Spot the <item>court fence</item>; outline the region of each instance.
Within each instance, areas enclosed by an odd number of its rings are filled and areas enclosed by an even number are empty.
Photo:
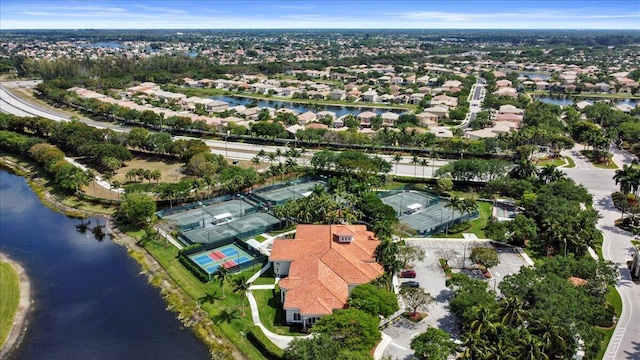
[[[218,272],[218,270],[210,274],[203,269],[193,260],[189,256],[197,253],[204,252],[232,244],[239,247],[249,254],[254,257],[254,259],[228,268],[231,273],[237,273],[245,269],[258,265],[262,266],[267,260],[267,256],[246,243],[236,238],[230,238],[226,239],[222,239],[208,244],[198,244],[187,247],[179,251],[179,261],[199,279],[204,282],[211,281],[213,276]]]
[[[288,199],[277,201],[270,200],[260,195],[270,191],[282,189],[287,187],[314,181],[325,181],[326,178],[319,176],[306,176],[289,181],[275,184],[268,186],[262,187],[250,193],[247,197],[248,198],[264,207],[268,208],[285,203]]]
[[[261,234],[273,231],[277,231],[282,229],[286,227],[287,222],[282,220],[277,223],[264,225],[253,229],[248,231],[240,232],[234,235],[229,235],[219,239],[208,242],[204,245],[214,244],[226,241],[230,241],[231,242],[235,240],[242,242],[241,240]],[[180,234],[180,238],[185,241],[189,244],[193,244],[197,242],[190,239],[188,234],[184,234],[189,231],[200,226],[199,222],[195,223],[192,223],[198,225],[185,230],[181,230]],[[241,222],[242,218],[235,220]],[[234,229],[238,229],[234,227]]]

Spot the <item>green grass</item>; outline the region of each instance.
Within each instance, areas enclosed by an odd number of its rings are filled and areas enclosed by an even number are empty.
[[[565,166],[563,167],[568,168],[574,168],[576,167],[575,163],[571,157],[568,156],[564,158],[567,160],[568,164]]]
[[[549,165],[560,166],[565,165],[566,162],[564,157],[560,157],[562,158],[545,159],[537,161],[536,165],[539,166],[544,166]]]
[[[252,292],[257,303],[261,322],[266,328],[274,333],[282,335],[301,335],[299,332],[292,331],[291,327],[285,324],[285,312],[279,304],[280,291],[277,287],[273,290],[253,290]]]
[[[608,164],[605,164],[597,163],[593,155],[593,151],[591,150],[583,150],[579,152],[588,158],[591,163],[592,163],[594,167],[604,169],[618,169],[618,166],[611,159]]]
[[[485,239],[486,237],[484,230],[486,226],[488,220],[491,215],[492,204],[488,202],[478,201],[478,208],[479,216],[477,219],[470,221],[471,227],[463,231],[465,233],[472,233],[476,235],[479,239]],[[437,235],[440,237],[453,238],[463,238],[462,232],[457,233]]]
[[[18,307],[20,294],[19,283],[17,274],[11,265],[5,261],[0,264],[0,294],[3,294],[0,297],[0,346],[1,348],[12,328],[15,315]]]
[[[271,267],[270,269],[266,271],[257,278],[252,284],[255,285],[274,285],[275,283],[275,276]]]
[[[175,282],[193,299],[199,302],[201,308],[207,312],[214,321],[223,309],[236,309],[241,310],[241,296],[233,292],[231,281],[227,281],[224,285],[225,297],[222,298],[222,288],[219,281],[204,283],[200,281],[177,260],[178,250],[172,246],[166,246],[152,241],[145,244],[145,248],[161,265]],[[247,300],[245,298],[245,317],[239,315],[228,323],[220,322],[216,324],[218,330],[250,359],[266,359],[241,333],[252,326],[251,311]],[[236,275],[232,275],[230,280],[234,277],[251,275],[249,270]],[[207,294],[214,295],[213,299],[207,299]]]
[[[267,238],[261,235],[258,235],[254,237],[255,240],[261,243],[265,241],[266,239],[267,241]]]
[[[616,315],[618,319],[622,311],[622,301],[620,296],[615,287],[609,285],[609,291],[606,298],[608,303],[615,309]],[[597,329],[604,334],[604,338],[599,351],[595,359],[603,359],[607,348],[613,334],[615,330],[615,326],[610,329]]]

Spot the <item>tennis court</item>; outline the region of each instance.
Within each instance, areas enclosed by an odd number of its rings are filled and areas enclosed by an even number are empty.
[[[509,220],[515,218],[516,214],[516,207],[511,204],[496,202],[493,207],[493,216],[501,220]]]
[[[242,237],[246,234],[251,234],[270,231],[270,226],[281,223],[281,220],[267,213],[258,212],[252,214],[246,215],[240,218],[235,218],[223,223],[214,224],[213,222],[205,222],[205,227],[196,228],[182,233],[182,236],[192,243],[212,243],[233,237]]]
[[[296,199],[310,195],[313,188],[318,184],[324,187],[325,185],[324,181],[314,180],[295,184],[290,184],[280,187],[262,191],[254,191],[253,195],[259,197],[264,203],[277,204],[281,204],[290,199]]]
[[[202,269],[210,275],[217,271],[221,266],[227,269],[230,269],[252,261],[255,257],[234,244],[227,244],[227,245],[190,255],[189,258]]]
[[[449,203],[447,200],[440,201],[437,196],[413,190],[403,190],[380,198],[383,203],[393,207],[400,222],[401,222],[416,230],[419,235],[430,235],[442,231],[447,227],[452,225],[456,222],[472,217],[474,214],[465,214],[447,207]]]
[[[234,199],[215,204],[205,205],[181,212],[165,216],[164,218],[172,220],[177,222],[178,226],[192,225],[187,228],[197,227],[196,225],[202,226],[203,220],[206,228],[206,226],[212,224],[216,225],[240,217],[249,212],[255,212],[256,210],[254,206],[242,199]]]

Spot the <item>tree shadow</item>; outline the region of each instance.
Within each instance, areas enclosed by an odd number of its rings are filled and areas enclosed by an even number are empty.
[[[219,296],[218,291],[214,291],[213,293],[205,293],[204,296],[200,297],[198,300],[199,303],[202,304],[206,302],[211,303],[209,304],[214,304],[215,301],[223,299],[222,295],[220,294]]]
[[[212,319],[216,324],[220,324],[224,322],[228,324],[232,321],[240,317],[241,315],[241,311],[237,307],[235,308],[227,308],[221,309],[219,314],[213,316]]]

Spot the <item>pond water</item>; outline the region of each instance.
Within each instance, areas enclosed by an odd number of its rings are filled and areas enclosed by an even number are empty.
[[[105,219],[91,218],[81,221],[53,212],[42,204],[23,179],[0,168],[0,250],[23,265],[31,281],[33,300],[33,309],[26,335],[20,347],[12,355],[11,359],[29,360],[76,359],[108,360],[121,359],[210,359],[207,348],[167,310],[158,290],[148,284],[146,276],[140,274],[140,265],[127,255],[126,248],[115,243],[106,235],[99,236],[97,228],[103,230]]]
[[[360,107],[347,107],[341,106],[319,105],[319,110],[312,109],[308,104],[293,103],[288,101],[255,99],[231,96],[212,96],[211,99],[227,102],[231,107],[241,105],[248,106],[246,105],[257,101],[259,107],[282,107],[294,110],[299,113],[303,113],[309,111],[317,112],[322,111],[330,111],[335,112],[337,117],[347,114],[357,115],[362,112],[367,111],[371,111],[380,114],[387,112],[392,112],[400,114],[405,113],[407,110],[399,109],[388,109]]]
[[[611,99],[595,98],[591,99],[587,98],[575,98],[577,99],[567,97],[563,98],[540,97],[535,99],[545,103],[563,106],[568,105],[572,105],[575,103],[582,101],[588,101],[592,103],[599,101],[608,100],[612,103],[617,105],[626,104],[635,107],[637,106],[638,102],[637,100],[629,99]]]
[[[120,48],[125,48],[127,47],[121,44],[122,43],[114,42],[96,42],[94,43],[88,43],[78,45],[81,47],[97,48],[101,47]]]

